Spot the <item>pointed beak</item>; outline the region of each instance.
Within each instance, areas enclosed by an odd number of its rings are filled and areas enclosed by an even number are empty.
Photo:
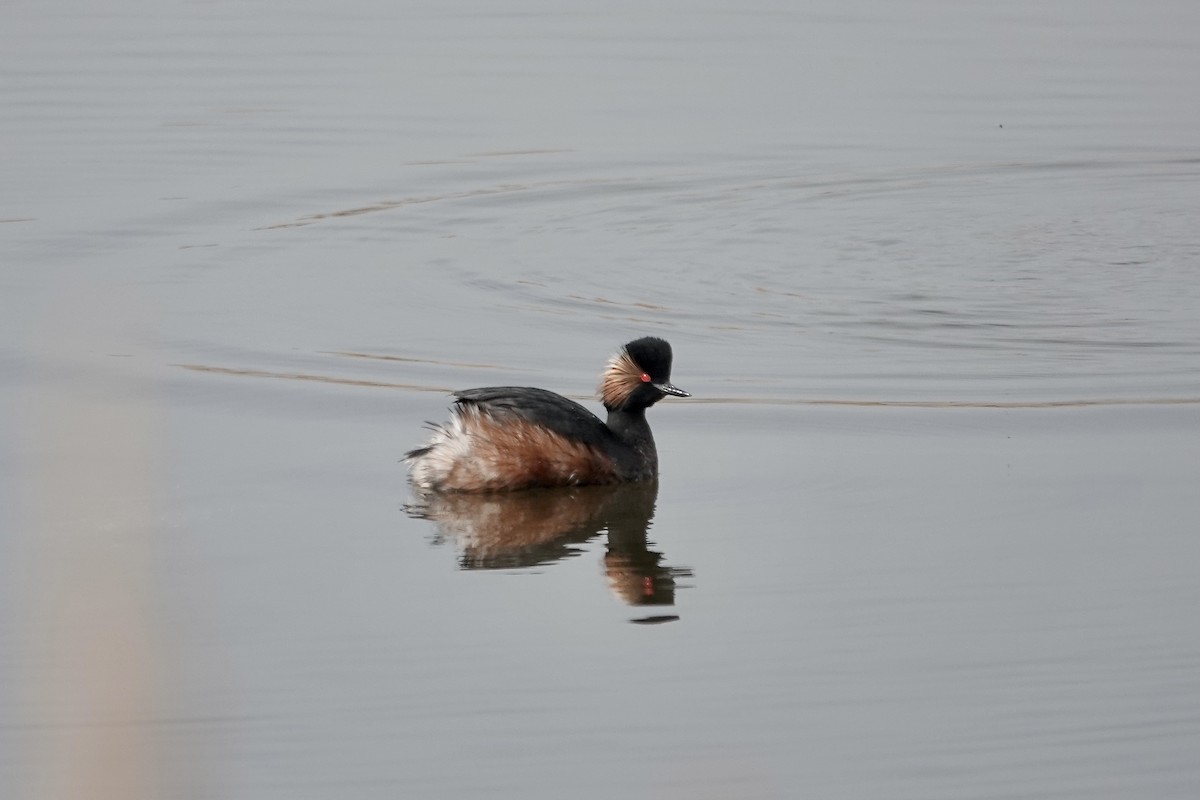
[[[662,383],[653,383],[652,385],[657,389],[665,394],[680,397],[691,397],[690,393],[680,389],[672,384],[664,382]]]

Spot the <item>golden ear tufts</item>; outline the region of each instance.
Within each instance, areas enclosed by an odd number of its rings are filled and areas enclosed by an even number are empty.
[[[642,382],[643,369],[637,364],[626,350],[622,349],[610,359],[602,376],[599,391],[603,405],[607,408],[616,408],[624,404],[632,393]]]

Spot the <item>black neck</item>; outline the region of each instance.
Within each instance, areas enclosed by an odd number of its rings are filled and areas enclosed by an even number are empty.
[[[657,476],[657,455],[652,433],[646,419],[645,408],[631,410],[608,410],[607,426],[625,444],[631,448],[636,457],[636,462],[624,465],[625,469],[634,472],[637,479],[644,479]]]

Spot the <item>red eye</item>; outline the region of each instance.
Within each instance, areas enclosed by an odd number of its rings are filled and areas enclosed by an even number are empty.
[[[642,373],[640,377],[641,381],[646,383],[651,382],[651,376],[647,373]]]

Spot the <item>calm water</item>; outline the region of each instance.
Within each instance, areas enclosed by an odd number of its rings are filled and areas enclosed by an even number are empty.
[[[1200,7],[1191,2],[672,4],[400,4],[355,0],[334,9],[322,4],[28,4],[8,9],[0,34],[0,604],[0,794],[6,797],[855,798],[1192,798],[1200,791],[1200,595],[1195,576],[1200,557],[1200,104]],[[535,384],[588,399],[604,359],[623,341],[649,332],[672,340],[675,382],[695,395],[651,411],[663,467],[657,486],[416,503],[397,460],[446,409],[446,390],[498,383]]]

